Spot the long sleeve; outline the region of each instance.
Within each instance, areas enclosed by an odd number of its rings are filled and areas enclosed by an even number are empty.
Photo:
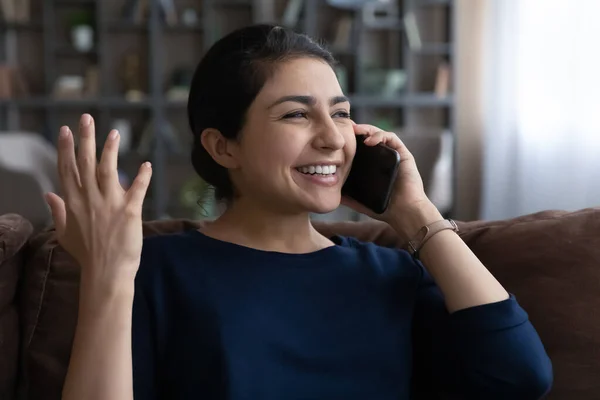
[[[133,386],[134,396],[134,400],[153,400],[158,399],[156,383],[158,381],[156,371],[157,367],[156,354],[156,345],[154,323],[154,319],[148,299],[146,295],[144,282],[146,269],[151,268],[148,264],[152,262],[147,253],[147,249],[143,250],[140,268],[136,277],[134,303],[133,302],[132,336]]]
[[[415,392],[428,399],[440,398],[485,399],[535,400],[544,396],[552,386],[553,375],[551,362],[536,331],[530,322],[527,314],[519,305],[513,294],[505,301],[465,309],[451,314],[447,312],[442,294],[429,274],[423,268],[423,276],[419,289],[415,312],[413,330],[414,349],[413,354],[414,374],[413,379]]]

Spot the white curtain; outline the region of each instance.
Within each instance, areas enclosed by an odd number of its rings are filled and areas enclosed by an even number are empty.
[[[575,210],[600,204],[600,0],[489,0],[486,15],[486,32],[484,58],[484,87],[485,129],[484,133],[482,219],[502,219],[548,209]]]

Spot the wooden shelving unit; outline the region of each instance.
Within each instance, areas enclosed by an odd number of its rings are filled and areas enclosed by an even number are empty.
[[[82,112],[90,112],[96,117],[99,134],[108,133],[115,118],[132,119],[135,134],[140,132],[145,124],[152,121],[155,144],[150,155],[123,155],[124,167],[131,175],[144,158],[150,158],[154,166],[153,185],[146,204],[147,218],[176,217],[190,217],[180,208],[178,196],[180,188],[193,174],[186,145],[192,138],[187,128],[186,101],[169,99],[166,93],[171,74],[177,68],[193,69],[207,48],[221,36],[238,27],[263,20],[256,11],[262,2],[275,1],[279,13],[272,22],[279,23],[288,0],[173,0],[179,12],[186,6],[197,10],[199,22],[191,27],[180,24],[171,27],[163,20],[159,0],[149,0],[148,16],[140,24],[122,18],[121,9],[127,0],[31,0],[31,21],[14,23],[0,20],[0,61],[23,69],[31,80],[29,96],[20,98],[0,99],[0,131],[35,130],[53,142],[60,125],[73,123]],[[345,15],[353,19],[349,47],[333,51],[347,71],[354,118],[363,121],[377,120],[379,114],[389,115],[400,128],[436,128],[454,131],[454,100],[451,93],[441,97],[433,92],[432,72],[441,61],[451,64],[454,53],[453,32],[453,0],[398,0],[402,15],[412,11],[416,16],[423,35],[423,45],[417,49],[409,47],[402,19],[386,24],[364,24],[361,9],[337,10],[325,0],[304,0],[302,13],[296,28],[316,38],[333,41],[339,17]],[[56,77],[93,63],[99,68],[99,92],[91,98],[58,100],[52,97]],[[367,63],[379,63],[382,68],[402,68],[407,74],[406,87],[402,92],[390,97],[367,93],[362,89],[365,83],[364,69]],[[69,44],[64,17],[69,10],[88,9],[94,14],[95,46],[91,53],[78,53]],[[144,65],[145,99],[135,102],[126,100],[121,90],[119,59],[132,50],[139,53]],[[163,133],[169,123],[179,132],[184,153],[170,154]]]

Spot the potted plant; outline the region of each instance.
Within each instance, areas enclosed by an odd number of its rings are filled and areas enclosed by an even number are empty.
[[[191,211],[194,219],[209,219],[215,217],[217,214],[217,203],[214,197],[214,188],[201,178],[198,176],[194,176],[184,184],[180,193],[180,200],[183,206]]]

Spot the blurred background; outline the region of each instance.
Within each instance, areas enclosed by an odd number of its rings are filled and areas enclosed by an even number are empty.
[[[76,127],[79,116],[86,111],[95,117],[99,147],[113,127],[121,132],[120,174],[123,186],[127,187],[142,161],[153,161],[154,176],[144,209],[144,219],[213,217],[216,211],[209,187],[194,174],[190,161],[191,133],[187,125],[186,106],[188,88],[194,68],[210,45],[230,31],[252,23],[273,22],[291,27],[325,42],[339,61],[336,71],[341,86],[351,99],[354,120],[397,132],[415,155],[430,198],[446,216],[462,220],[507,218],[546,209],[575,209],[600,205],[600,51],[596,42],[600,34],[600,0],[517,0],[0,0],[0,213],[17,212],[39,226],[49,223],[49,214],[42,197],[45,191],[60,191],[56,170],[55,140],[61,124]],[[314,218],[353,221],[361,217],[342,207],[336,212]]]

